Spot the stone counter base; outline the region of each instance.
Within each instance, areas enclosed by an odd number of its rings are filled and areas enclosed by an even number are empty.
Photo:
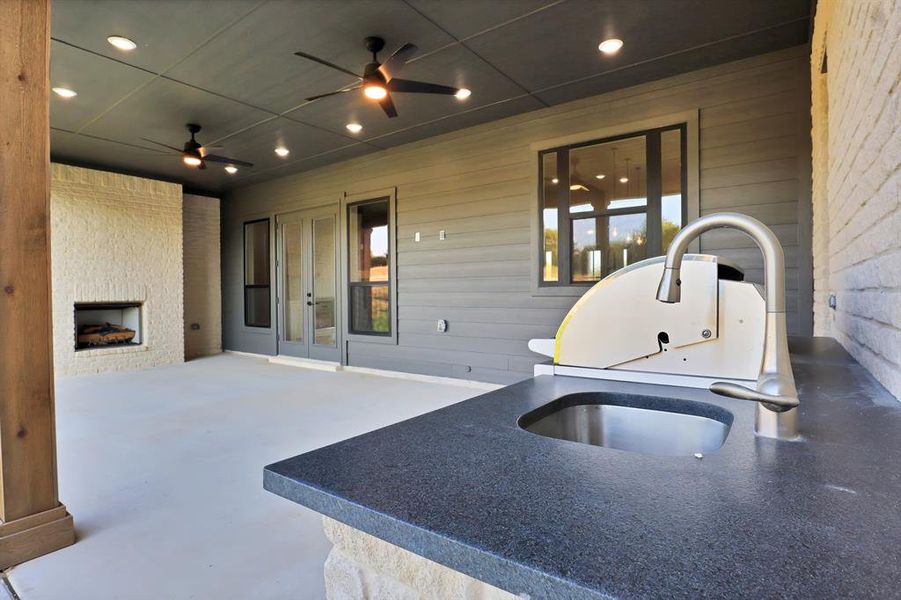
[[[325,585],[328,600],[429,600],[433,599],[462,600],[515,600],[519,597],[427,559],[324,516],[323,520],[326,535],[333,545],[325,564]]]

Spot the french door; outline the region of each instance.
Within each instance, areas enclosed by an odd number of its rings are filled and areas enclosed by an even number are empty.
[[[338,208],[326,207],[277,215],[277,273],[278,354],[340,362],[340,340],[338,288]]]

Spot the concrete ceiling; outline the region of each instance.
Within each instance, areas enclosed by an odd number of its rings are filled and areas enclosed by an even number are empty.
[[[66,100],[51,94],[51,151],[53,160],[177,181],[196,191],[213,193],[309,169],[473,125],[732,60],[807,42],[810,0],[258,0],[55,0],[52,7],[51,86],[75,89],[79,96]],[[302,98],[353,84],[353,79],[292,54],[300,49],[358,72],[370,58],[361,43],[366,35],[380,35],[387,43],[381,59],[407,41],[421,48],[402,76],[472,89],[472,96],[463,103],[451,97],[399,94],[394,98],[400,116],[389,120],[376,105],[354,92],[309,103]],[[216,152],[256,164],[231,176],[214,164],[204,171],[185,169],[177,155],[167,154],[140,138],[149,138],[180,147],[188,137],[184,124],[201,123],[200,143],[223,145]],[[609,37],[623,38],[626,46],[612,58],[596,51],[599,41]],[[128,36],[139,45],[133,52],[120,52],[105,41],[108,35]],[[363,132],[354,136],[344,128],[351,120],[363,124]],[[292,151],[284,160],[272,151],[281,142]]]

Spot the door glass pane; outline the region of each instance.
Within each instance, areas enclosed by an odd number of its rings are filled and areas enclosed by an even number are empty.
[[[661,137],[661,160],[662,196],[661,200],[662,218],[662,248],[665,253],[670,243],[683,224],[685,216],[682,212],[683,199],[682,194],[683,185],[682,176],[682,129],[663,131]]]
[[[570,179],[569,183],[570,195],[570,214],[640,207],[647,205],[646,161],[646,145],[644,136],[640,136],[587,146],[573,148],[570,152]]]
[[[283,270],[284,274],[284,290],[282,299],[284,320],[284,341],[303,342],[304,320],[304,313],[302,251],[302,230],[300,221],[295,221],[282,224],[284,260]]]
[[[335,237],[336,228],[334,216],[313,220],[313,302],[314,344],[336,346],[336,300]]]
[[[542,212],[543,234],[542,259],[542,281],[558,281],[558,204],[557,153],[545,153],[542,158],[542,195],[543,201]]]
[[[633,263],[647,258],[646,233],[647,219],[645,213],[576,219],[572,223],[572,282],[596,281],[618,269]]]

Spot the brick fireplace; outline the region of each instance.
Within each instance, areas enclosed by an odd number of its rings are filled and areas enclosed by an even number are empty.
[[[69,375],[158,366],[184,360],[182,190],[180,185],[53,163],[51,183],[51,230],[54,364],[57,375]],[[108,323],[135,331],[135,337],[127,343],[103,344],[78,344],[79,329],[86,324],[104,325]]]

